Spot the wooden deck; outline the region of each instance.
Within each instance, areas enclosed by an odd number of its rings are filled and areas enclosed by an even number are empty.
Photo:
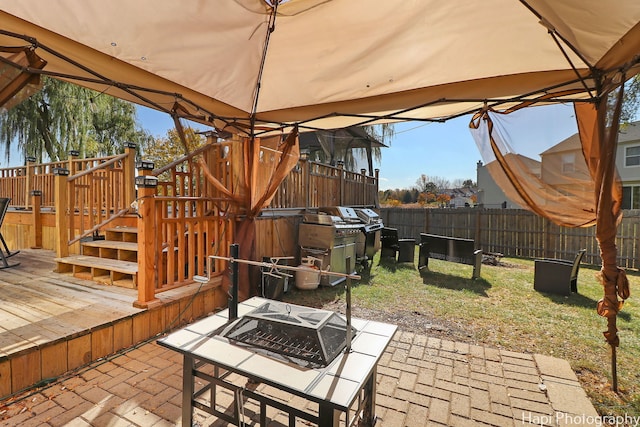
[[[157,296],[163,304],[150,310],[135,308],[132,303],[138,298],[137,290],[105,285],[54,272],[56,265],[53,251],[26,249],[11,258],[12,262],[20,262],[19,266],[0,270],[0,399],[36,384],[150,338],[222,307],[227,303],[218,283],[202,286],[195,284],[162,293]]]

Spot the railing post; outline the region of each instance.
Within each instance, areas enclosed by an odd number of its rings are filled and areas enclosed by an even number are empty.
[[[78,163],[74,161],[79,158],[80,152],[77,150],[71,150],[72,151],[69,151],[68,161],[67,159],[68,164],[67,169],[68,169],[71,176],[75,175],[78,171],[77,164]]]
[[[345,182],[344,163],[340,160],[337,165],[338,170],[339,174],[339,196],[338,205],[344,205],[345,203],[344,198]]]
[[[69,254],[69,236],[68,210],[71,208],[68,206],[67,195],[68,180],[69,170],[64,168],[53,168],[54,180],[55,213],[56,231],[56,256],[59,258],[67,257]],[[69,212],[71,215],[74,212]]]
[[[306,158],[303,163],[303,184],[305,195],[305,202],[304,206],[311,206],[311,194],[312,190],[311,185],[311,162]]]
[[[136,198],[135,183],[136,153],[136,144],[128,141],[125,145],[125,152],[128,156],[124,159],[123,166],[123,174],[124,206],[130,207]]]
[[[42,192],[39,190],[32,190],[30,193],[31,197],[32,211],[33,239],[33,245],[30,247],[33,249],[42,249],[42,228],[41,205],[41,200]]]
[[[35,161],[36,163],[36,158],[29,155],[26,159],[26,171],[25,194],[25,209],[28,209],[30,205],[30,197],[29,197],[33,183],[34,167]]]
[[[360,201],[359,201],[361,205],[365,205],[366,199],[367,199],[366,195],[368,194],[367,189],[367,183],[366,168],[365,170],[364,168],[360,170],[361,174],[362,184],[362,190],[360,193],[360,197],[361,197]]]
[[[374,194],[375,206],[378,207],[380,206],[379,195],[379,175],[380,169],[375,169],[374,173],[375,179],[375,192]]]
[[[138,234],[138,274],[137,278],[138,294],[138,299],[133,303],[134,307],[143,308],[151,308],[161,304],[160,300],[155,297],[155,291],[157,279],[156,250],[156,242],[154,238],[156,224],[155,223],[155,198],[158,179],[150,175],[153,168],[153,162],[148,162],[145,166],[138,164],[141,174],[135,178],[135,184],[138,188],[138,213],[139,217],[137,222]]]

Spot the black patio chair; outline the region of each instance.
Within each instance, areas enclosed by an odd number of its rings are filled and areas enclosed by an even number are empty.
[[[20,264],[20,263],[9,264],[7,259],[20,252],[21,251],[16,251],[12,252],[10,251],[2,234],[0,230],[0,242],[2,243],[2,247],[0,247],[0,269],[6,269],[4,268],[14,267]],[[0,198],[0,227],[2,226],[11,198]]]
[[[572,292],[577,293],[577,279],[580,263],[587,249],[581,249],[575,256],[574,260],[552,259],[538,259],[534,260],[534,289],[540,292],[569,296]]]
[[[381,231],[381,259],[391,259],[396,260],[396,255],[399,249],[399,244],[398,233],[397,229],[388,227],[384,227]]]

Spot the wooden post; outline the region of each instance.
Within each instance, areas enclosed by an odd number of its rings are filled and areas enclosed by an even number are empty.
[[[374,193],[375,206],[378,207],[380,206],[379,197],[379,174],[380,170],[379,169],[375,169],[374,173],[375,181],[375,195]]]
[[[69,151],[68,161],[67,159],[68,164],[67,168],[71,176],[75,175],[78,171],[77,164],[78,163],[74,161],[77,160],[80,154],[78,150],[70,150],[72,151]]]
[[[478,249],[482,248],[481,239],[481,217],[480,208],[476,207],[475,218],[475,229],[474,234],[475,248],[473,249]]]
[[[338,205],[343,205],[344,203],[344,195],[345,183],[344,164],[343,162],[339,162],[337,166],[339,175],[339,194]]]
[[[25,209],[28,209],[30,205],[30,195],[31,187],[33,186],[34,164],[36,162],[36,158],[29,155],[26,159],[26,168],[25,166],[26,171],[25,194]]]
[[[150,175],[153,168],[153,163],[151,163],[151,168],[145,168],[141,170],[141,174],[135,178],[135,182],[138,188],[139,199],[138,208],[139,217],[137,222],[138,234],[138,274],[137,278],[138,298],[133,304],[136,308],[152,308],[161,305],[160,300],[155,297],[155,290],[157,281],[156,242],[154,238],[156,224],[155,223],[155,199],[157,183],[157,178]]]
[[[136,151],[136,144],[128,141],[125,145],[125,152],[128,156],[124,159],[123,166],[123,184],[122,182],[124,193],[124,206],[129,208],[136,198],[135,183]]]
[[[41,205],[41,200],[42,192],[39,190],[33,190],[30,192],[31,198],[32,211],[33,239],[33,245],[30,247],[33,249],[42,249],[42,228]]]
[[[310,163],[306,156],[303,160],[303,185],[305,197],[305,202],[304,206],[310,206],[311,198],[310,175]]]
[[[68,212],[69,208],[67,198],[67,191],[69,170],[62,168],[56,168],[53,170],[54,178],[55,216],[56,228],[56,257],[63,258],[69,256],[69,233]]]
[[[364,206],[367,198],[366,196],[367,194],[367,182],[366,169],[362,169],[360,170],[361,174],[362,186],[362,190],[360,193],[359,197],[361,197],[361,199],[357,203]]]

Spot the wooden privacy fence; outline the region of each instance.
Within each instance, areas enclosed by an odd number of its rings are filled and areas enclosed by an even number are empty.
[[[477,248],[487,252],[493,252],[512,257],[533,258],[545,257],[554,258],[573,259],[577,251],[584,248],[587,252],[583,260],[586,264],[601,265],[599,249],[595,235],[595,227],[583,228],[571,228],[558,226],[528,210],[511,209],[458,208],[454,209],[402,208],[381,208],[381,217],[385,226],[397,228],[400,238],[416,238],[419,242],[419,233],[441,234],[446,236],[475,239]],[[618,228],[618,234],[616,243],[618,250],[618,265],[623,268],[640,269],[640,250],[637,237],[640,231],[640,210],[624,210],[622,221]]]

